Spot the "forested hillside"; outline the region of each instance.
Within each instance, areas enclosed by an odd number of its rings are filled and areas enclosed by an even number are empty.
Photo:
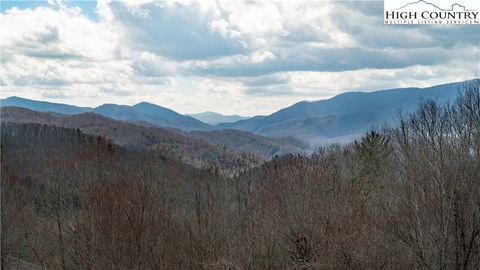
[[[221,131],[198,131],[189,133],[180,131],[115,120],[93,113],[86,113],[74,115],[65,115],[43,112],[39,112],[17,107],[1,107],[1,121],[17,123],[35,123],[51,125],[68,128],[78,129],[87,134],[97,136],[102,136],[116,144],[132,150],[145,151],[153,150],[177,157],[188,164],[198,167],[214,166],[219,169],[229,171],[235,164],[239,156],[243,156],[242,162],[248,161],[251,167],[257,164],[278,154],[305,152],[310,151],[309,144],[295,138],[271,138],[255,135],[248,132],[231,130]]]
[[[210,169],[197,169],[184,163],[176,157],[160,155],[154,151],[134,151],[116,145],[100,136],[90,136],[76,129],[29,123],[3,123],[1,133],[2,209],[2,268],[6,268],[14,257],[51,269],[480,269],[480,80],[467,82],[454,103],[442,106],[432,100],[424,100],[415,112],[399,117],[394,128],[371,131],[353,143],[319,148],[312,156],[299,154],[278,156],[258,167],[225,177]]]

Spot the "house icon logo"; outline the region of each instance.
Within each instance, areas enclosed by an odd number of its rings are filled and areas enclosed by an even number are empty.
[[[476,0],[384,0],[384,23],[387,24],[480,24],[480,1]]]

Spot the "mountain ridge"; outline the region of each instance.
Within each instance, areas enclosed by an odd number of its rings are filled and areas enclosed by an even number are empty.
[[[243,130],[266,136],[277,137],[294,136],[298,138],[322,144],[322,141],[331,141],[336,137],[348,138],[365,132],[380,125],[392,123],[398,112],[402,111],[407,113],[416,109],[419,102],[423,99],[433,99],[441,102],[445,102],[456,97],[458,91],[465,82],[456,82],[421,88],[413,87],[382,90],[371,92],[346,92],[325,100],[313,101],[301,101],[267,116],[258,118],[254,117],[246,120],[217,125],[217,130],[226,128]]]
[[[243,116],[237,115],[225,115],[218,113],[210,111],[206,111],[204,112],[192,114],[186,114],[184,115],[190,116],[205,123],[212,125],[216,125],[222,123],[228,123],[235,122],[240,120],[244,120],[250,118],[250,117]]]
[[[210,125],[202,122],[192,117],[182,115],[170,109],[154,104],[146,102],[141,102],[132,106],[128,105],[122,105],[110,103],[106,103],[96,107],[81,107],[73,105],[34,100],[13,96],[0,100],[0,107],[13,106],[26,108],[37,111],[44,112],[50,112],[69,115],[78,114],[88,112],[94,112],[113,119],[138,123],[144,122],[155,126],[174,129],[178,129],[186,131],[197,130],[209,130],[213,128]]]
[[[91,111],[79,114],[69,115],[62,115],[55,113],[34,111],[26,108],[9,106],[1,108],[1,122],[28,123],[33,123],[57,126],[67,128],[78,129],[87,134],[97,136],[102,136],[121,146],[136,149],[151,149],[160,146],[170,151],[178,152],[187,158],[192,154],[199,161],[204,159],[210,161],[218,160],[224,154],[234,156],[242,153],[251,154],[260,159],[268,159],[277,154],[294,153],[308,151],[309,144],[300,140],[289,138],[271,138],[243,131],[233,130],[221,131],[228,133],[224,137],[216,131],[197,131],[185,132],[158,127],[147,126],[130,122],[112,119]]]
[[[343,93],[328,99],[313,101],[301,101],[266,116],[256,116],[231,122],[224,122],[211,125],[188,115],[182,115],[170,109],[148,102],[141,102],[131,106],[127,105],[105,104],[94,108],[84,107],[78,107],[71,105],[29,100],[13,97],[1,100],[0,106],[6,106],[11,105],[29,108],[34,110],[45,111],[50,104],[57,113],[68,112],[66,113],[91,111],[118,120],[126,121],[146,126],[154,126],[185,131],[202,131],[233,129],[251,132],[260,135],[270,137],[294,137],[317,144],[323,144],[327,142],[346,142],[370,129],[393,122],[396,115],[401,111],[408,113],[415,109],[422,99],[433,99],[443,103],[453,99],[466,81],[462,81],[421,88],[417,87],[410,87],[380,90],[369,92],[356,91]]]

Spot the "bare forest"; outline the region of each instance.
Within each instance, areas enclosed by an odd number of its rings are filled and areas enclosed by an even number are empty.
[[[223,162],[239,171],[225,176],[215,165],[197,168],[183,162],[186,158],[151,149],[130,149],[115,144],[101,136],[88,135],[77,129],[35,123],[1,122],[1,269],[10,269],[16,260],[28,262],[41,269],[367,269],[480,269],[480,79],[466,82],[458,92],[457,100],[442,105],[434,100],[422,100],[415,114],[399,114],[395,126],[371,131],[353,143],[319,148],[311,155],[295,154],[276,156],[260,165],[240,168],[242,154]]]

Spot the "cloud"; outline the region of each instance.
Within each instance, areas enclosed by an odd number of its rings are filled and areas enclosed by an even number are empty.
[[[104,24],[93,21],[86,17],[76,8],[68,8],[60,2],[51,7],[40,6],[34,9],[21,9],[13,8],[0,15],[0,24],[10,26],[2,28],[2,64],[0,68],[2,81],[5,86],[1,90],[7,93],[16,93],[21,96],[29,95],[57,99],[64,99],[82,96],[87,90],[102,91],[102,84],[110,82],[122,82],[130,81],[132,72],[130,65],[131,61],[115,57],[118,46],[117,35]],[[22,93],[22,91],[31,91],[31,93]]]
[[[106,59],[111,57],[117,43],[115,33],[110,31],[105,25],[92,21],[87,18],[76,8],[70,8],[55,9],[48,7],[39,7],[35,9],[22,9],[12,8],[1,14],[0,20],[1,24],[10,26],[2,28],[2,54],[28,55],[34,57],[57,58],[61,59],[66,58],[75,58]]]
[[[243,94],[244,90],[244,86],[242,84],[238,83],[221,80],[210,79],[206,79],[199,83],[198,89],[202,94],[209,95],[215,98],[222,98],[228,96],[237,96]]]
[[[274,39],[268,36],[261,37],[268,40],[269,50],[275,57],[268,61],[256,62],[247,57],[241,56],[232,56],[214,60],[194,62],[190,68],[192,73],[199,73],[205,76],[211,75],[229,77],[258,76],[281,72],[304,71],[340,72],[367,69],[394,69],[405,68],[418,65],[445,65],[455,59],[462,59],[467,62],[471,61],[480,40],[479,28],[475,26],[411,26],[411,27],[383,25],[383,6],[381,2],[328,2],[313,6],[310,10],[321,10],[316,16],[311,14],[302,6],[295,6],[292,10],[278,5],[282,11],[281,26],[275,27],[277,35]],[[290,20],[293,14],[297,15],[296,20]],[[273,9],[273,14],[278,9]],[[260,53],[256,51],[251,54]]]
[[[63,89],[53,89],[43,90],[44,89],[40,90],[40,96],[43,98],[64,99],[69,98],[73,98],[76,96],[73,96]]]
[[[135,94],[135,92],[121,85],[114,83],[104,86],[100,87],[99,92],[100,92],[108,96],[112,96],[110,95],[123,97],[126,96],[130,96]]]
[[[290,80],[290,75],[287,73],[277,73],[275,74],[271,74],[262,76],[248,77],[242,78],[240,79],[243,84],[250,87],[262,86],[287,84]]]
[[[220,61],[213,61],[206,63],[198,63],[192,66],[191,72],[200,74],[230,77],[247,76],[256,76],[279,72],[300,71],[323,71],[327,72],[340,71],[347,71],[367,69],[392,69],[403,68],[416,65],[431,65],[446,64],[449,60],[461,58],[469,61],[474,53],[473,48],[467,48],[453,51],[440,48],[431,48],[427,49],[417,48],[409,48],[400,50],[384,49],[348,48],[316,48],[307,47],[294,48],[277,52],[277,57],[274,59],[265,63],[257,63],[250,61],[244,61],[238,58],[224,59]]]
[[[172,75],[177,71],[178,65],[174,62],[170,60],[152,53],[146,52],[142,52],[136,57],[132,60],[131,66],[135,73],[141,76],[152,77],[162,77]]]
[[[278,85],[273,85],[255,86],[247,88],[248,89],[244,92],[248,95],[253,96],[264,96],[268,97],[281,96],[291,96],[300,95],[304,96],[306,95],[302,93],[298,93],[296,89],[290,85],[288,84],[280,84]]]
[[[322,42],[327,43],[332,40],[330,35],[326,32],[325,32],[315,25],[309,24],[305,25],[300,25],[292,27],[288,26],[287,30],[289,34],[283,40],[294,43],[305,42]]]
[[[91,106],[106,102],[129,104],[147,100],[184,112],[212,110],[230,114],[246,114],[269,113],[298,101],[327,98],[345,91],[365,91],[407,86],[425,86],[471,78],[479,69],[480,27],[465,25],[383,25],[383,6],[381,1],[278,1],[155,0],[125,1],[99,0],[96,6],[96,19],[73,3],[60,0],[49,4],[32,4],[31,8],[11,8],[1,13],[0,20],[2,38],[0,76],[2,95],[15,95]]]
[[[199,2],[183,3],[146,3],[133,7],[119,1],[113,1],[108,5],[114,17],[115,26],[123,32],[122,39],[133,49],[151,52],[168,58],[180,60],[214,58],[222,56],[245,53],[246,49],[240,38],[235,35],[235,30],[229,28],[228,22],[221,18],[218,11],[214,8],[203,9]]]

